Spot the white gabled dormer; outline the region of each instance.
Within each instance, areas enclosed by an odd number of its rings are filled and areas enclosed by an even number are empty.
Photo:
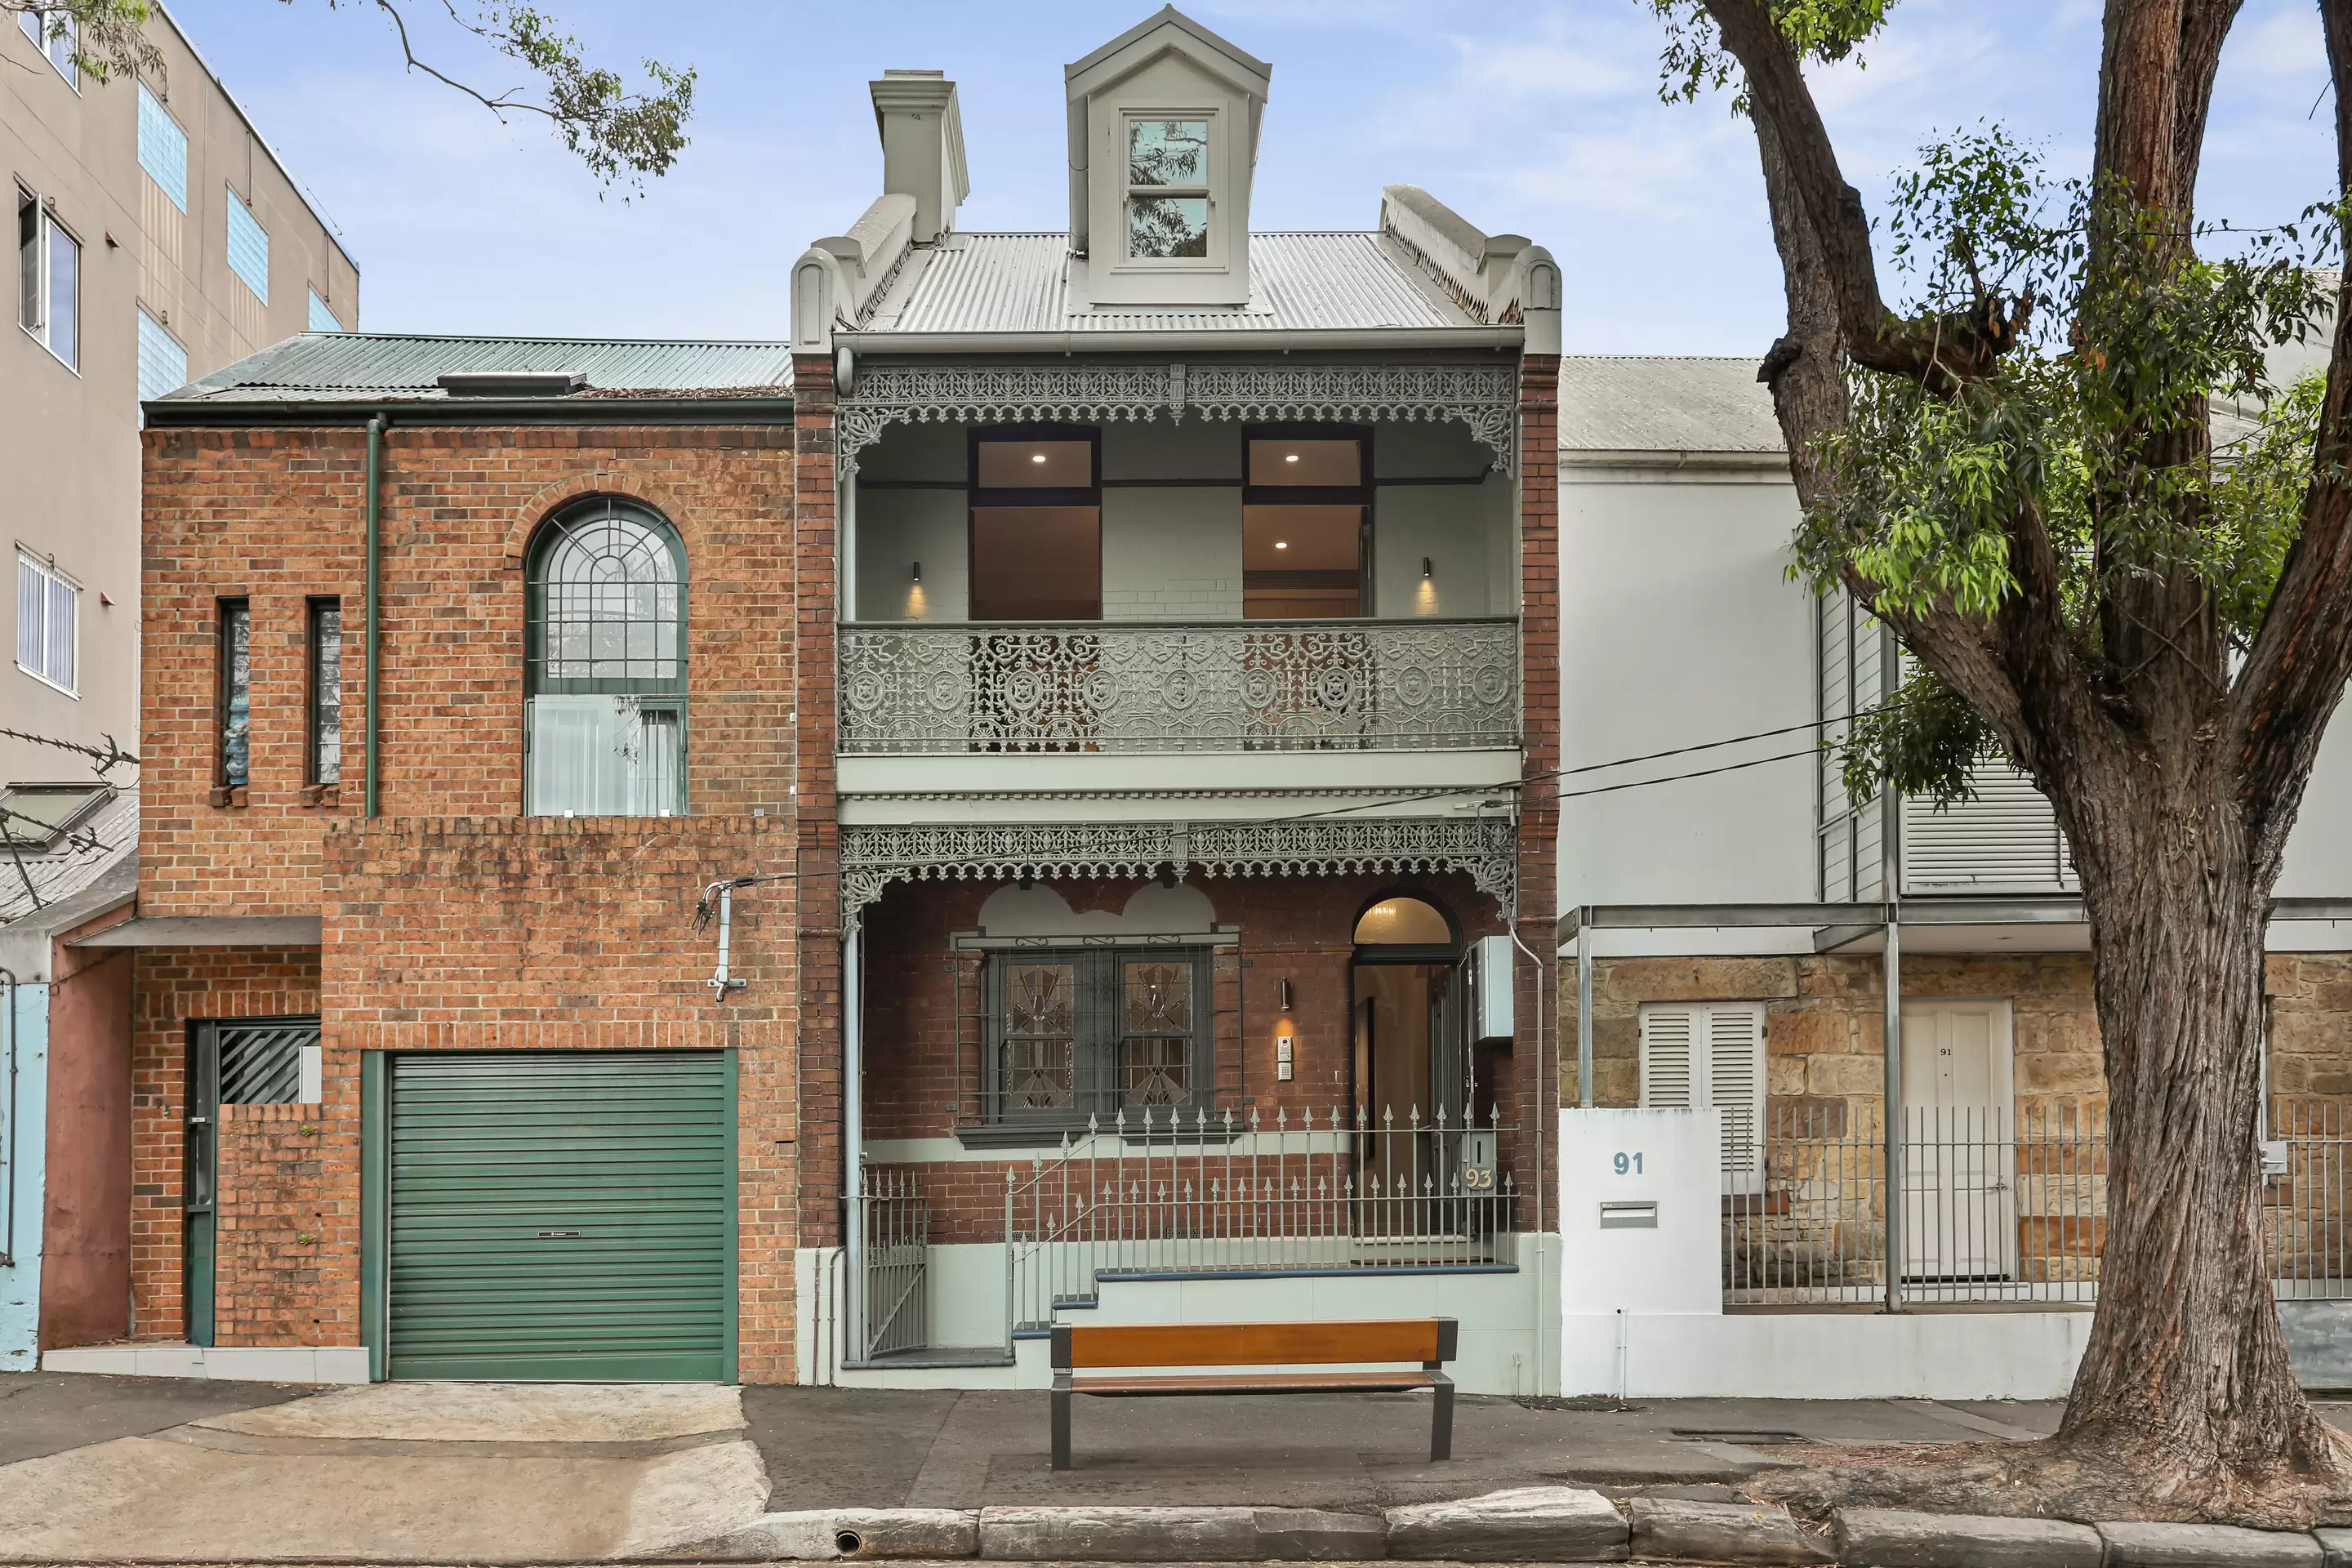
[[[1097,304],[1245,304],[1249,298],[1248,232],[1251,184],[1271,68],[1170,6],[1066,68],[1068,114],[1072,249],[1087,258],[1087,295]]]

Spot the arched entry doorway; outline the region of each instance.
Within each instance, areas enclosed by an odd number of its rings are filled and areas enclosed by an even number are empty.
[[[1400,892],[1379,899],[1360,910],[1356,922],[1351,975],[1354,1108],[1359,1131],[1354,1161],[1360,1193],[1359,1234],[1369,1237],[1423,1237],[1446,1226],[1465,1123],[1474,1096],[1460,931],[1450,912],[1423,894]]]

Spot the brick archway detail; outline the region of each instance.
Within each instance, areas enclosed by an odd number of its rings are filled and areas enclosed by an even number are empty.
[[[677,531],[688,555],[689,578],[702,542],[687,507],[667,486],[636,474],[610,468],[599,468],[587,473],[569,476],[546,484],[520,508],[504,541],[503,556],[508,570],[520,572],[531,540],[547,518],[569,503],[603,495],[616,495],[637,500],[657,510]]]

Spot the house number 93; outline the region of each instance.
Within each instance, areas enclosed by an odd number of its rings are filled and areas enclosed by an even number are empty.
[[[1619,1152],[1613,1157],[1614,1173],[1621,1175],[1643,1173],[1643,1154],[1639,1152]]]

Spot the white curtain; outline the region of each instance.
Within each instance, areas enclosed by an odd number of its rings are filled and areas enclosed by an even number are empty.
[[[646,708],[635,697],[602,695],[551,695],[533,698],[530,704],[530,812],[535,816],[660,816],[677,815],[683,805],[678,710],[665,707]]]

